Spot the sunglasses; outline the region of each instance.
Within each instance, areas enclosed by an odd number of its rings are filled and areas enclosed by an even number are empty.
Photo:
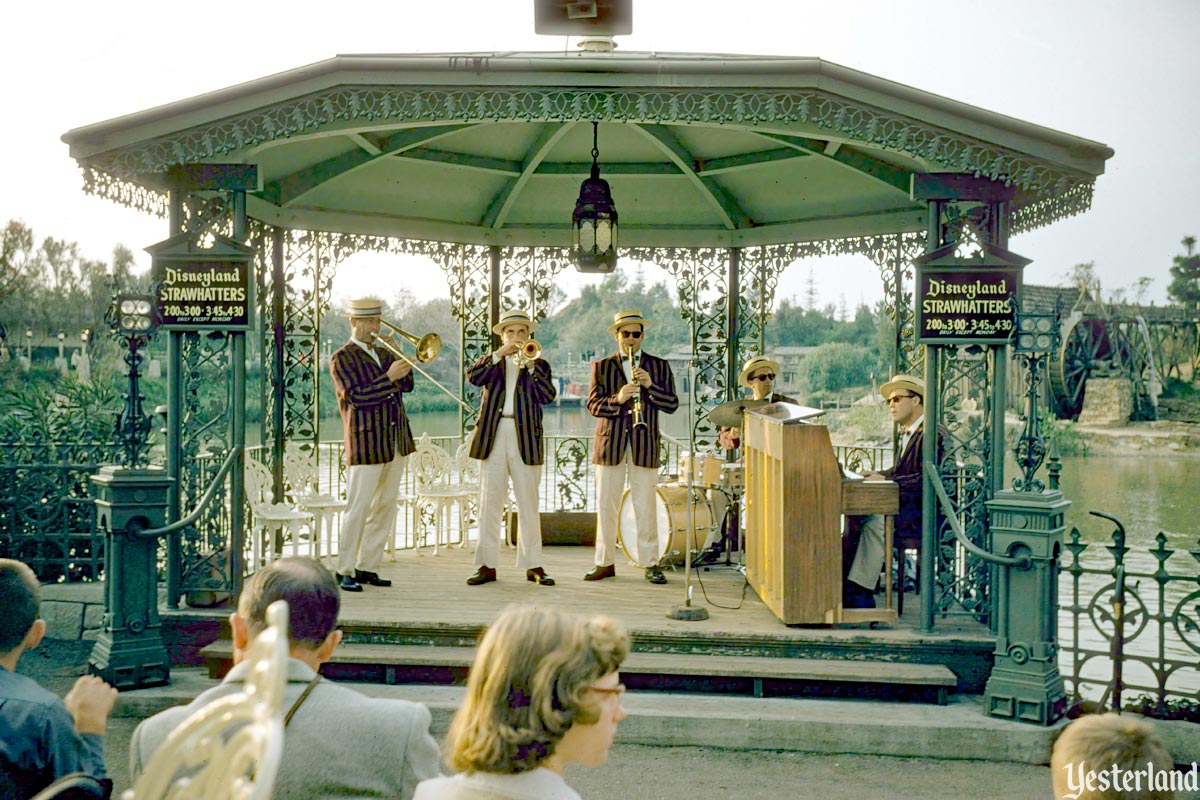
[[[773,381],[776,377],[776,373],[767,373],[763,374],[756,375],[750,378],[750,380],[759,381]]]
[[[915,398],[917,395],[909,394],[898,394],[894,395],[886,400],[886,404],[890,406],[896,404],[902,399]]]
[[[643,333],[642,331],[633,331],[623,330],[619,332],[622,337],[626,337],[633,338],[637,339],[642,337]]]

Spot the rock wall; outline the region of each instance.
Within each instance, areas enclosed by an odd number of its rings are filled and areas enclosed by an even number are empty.
[[[1089,378],[1085,383],[1083,407],[1078,419],[1079,425],[1123,425],[1127,424],[1133,411],[1132,383],[1126,378]]]

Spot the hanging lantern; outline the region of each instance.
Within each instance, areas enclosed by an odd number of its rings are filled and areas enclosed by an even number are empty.
[[[598,123],[593,122],[593,147],[591,153],[593,159],[589,177],[582,182],[579,195],[572,215],[574,260],[579,271],[590,273],[610,273],[615,268],[616,258],[618,216],[608,182],[599,177],[598,158]]]

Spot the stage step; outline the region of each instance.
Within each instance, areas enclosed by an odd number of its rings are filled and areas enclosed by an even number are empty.
[[[631,690],[684,691],[765,696],[847,697],[945,703],[948,694],[956,690],[958,681],[953,671],[942,665],[875,661],[641,652],[632,652],[621,667],[622,682]],[[387,683],[463,684],[476,652],[474,647],[422,646],[361,643],[342,643],[322,671],[335,680]],[[232,641],[219,639],[201,650],[212,678],[222,677],[232,664]]]

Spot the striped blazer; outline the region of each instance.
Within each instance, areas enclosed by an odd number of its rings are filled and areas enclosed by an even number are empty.
[[[639,365],[649,373],[652,384],[651,389],[641,388],[641,395],[645,427],[634,429],[632,416],[633,400],[623,404],[617,401],[617,393],[627,381],[622,365],[628,359],[616,353],[594,363],[587,404],[588,411],[597,418],[593,447],[592,464],[613,466],[622,463],[627,445],[631,446],[633,462],[636,466],[659,468],[659,413],[673,413],[679,406],[672,371],[664,359],[642,353]]]
[[[544,359],[537,359],[526,369],[518,370],[514,403],[514,419],[522,461],[528,465],[541,465],[543,461],[543,439],[542,406],[553,401],[556,396],[549,365]],[[493,449],[506,396],[505,359],[495,364],[490,353],[477,360],[465,373],[470,384],[483,388],[481,408],[475,426],[469,454],[474,459],[485,460]]]
[[[378,351],[380,366],[359,346],[351,340],[331,356],[330,367],[340,412],[343,420],[345,457],[347,466],[389,463],[397,455],[397,446],[402,457],[415,451],[415,444],[403,403],[402,393],[414,390],[414,380],[412,372],[396,383],[387,378],[386,370],[396,358],[386,351]]]

